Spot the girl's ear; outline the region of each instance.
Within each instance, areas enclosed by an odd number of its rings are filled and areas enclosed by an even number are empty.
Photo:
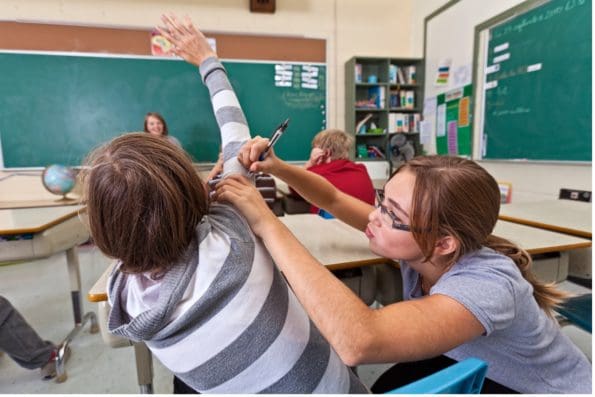
[[[437,255],[442,256],[449,255],[455,252],[458,249],[460,242],[451,236],[445,236],[437,240],[434,252],[436,256]]]

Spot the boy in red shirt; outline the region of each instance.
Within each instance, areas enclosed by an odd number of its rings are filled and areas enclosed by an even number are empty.
[[[354,141],[352,136],[341,130],[335,129],[328,129],[320,132],[315,136],[312,142],[312,149],[310,157],[304,166],[308,170],[322,176],[340,190],[369,204],[374,206],[375,196],[373,184],[365,166],[349,160],[349,152]],[[319,208],[312,205],[310,209],[310,213],[319,213]],[[298,195],[293,190],[293,194]]]

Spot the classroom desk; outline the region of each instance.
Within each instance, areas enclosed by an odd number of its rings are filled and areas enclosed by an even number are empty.
[[[62,206],[54,207],[7,209],[0,209],[0,262],[29,260],[51,256],[56,253],[65,252],[70,283],[72,304],[75,325],[63,341],[60,348],[63,353],[72,339],[76,336],[89,320],[91,326],[91,333],[97,332],[98,328],[95,313],[89,312],[83,315],[82,311],[80,271],[76,246],[85,242],[89,239],[88,231],[80,221],[77,215],[82,206]],[[64,362],[58,362],[57,369],[58,375],[56,379],[60,382],[66,380],[66,373],[63,366]]]
[[[526,202],[505,204],[501,205],[499,219],[532,226],[558,232],[591,239],[592,237],[592,216],[591,218],[592,207],[591,203],[569,200],[560,199],[556,200],[546,200],[531,202]]]
[[[507,239],[515,243],[532,255],[534,260],[533,265],[533,270],[542,280],[550,282],[558,282],[564,280],[568,276],[569,260],[569,255],[574,250],[591,247],[591,240],[583,238],[507,221],[499,220],[496,225],[493,234],[500,237]]]
[[[0,171],[0,209],[23,208],[32,208],[52,206],[61,206],[78,204],[79,200],[80,186],[76,185],[72,192],[68,193],[66,199],[51,193],[44,188],[41,178],[41,171]]]

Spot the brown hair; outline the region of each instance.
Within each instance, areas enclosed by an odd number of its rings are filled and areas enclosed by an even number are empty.
[[[553,309],[567,298],[567,294],[555,288],[553,283],[547,284],[539,281],[531,270],[532,260],[528,253],[508,240],[491,235],[497,221],[500,205],[500,192],[496,180],[484,169],[473,161],[457,157],[435,156],[418,156],[398,168],[395,174],[403,170],[409,170],[416,176],[410,216],[413,236],[425,256],[425,260],[430,260],[438,239],[450,235],[460,242],[460,247],[449,256],[447,266],[452,265],[463,256],[484,246],[491,248],[511,258],[518,267],[522,275],[534,288],[533,294],[538,304],[549,316],[553,316]]]
[[[144,131],[145,133],[149,133],[149,131],[147,126],[148,120],[149,117],[153,117],[156,118],[162,122],[163,126],[163,136],[167,136],[168,134],[168,129],[167,124],[165,120],[162,115],[156,112],[148,112],[145,117],[144,120]]]
[[[311,146],[313,148],[317,147],[324,150],[329,150],[331,160],[341,159],[345,159],[349,158],[349,152],[353,144],[354,140],[352,136],[341,130],[337,129],[327,129],[320,132],[313,138]]]
[[[195,236],[195,228],[208,210],[208,198],[205,186],[196,172],[188,155],[174,144],[158,137],[141,133],[133,133],[120,136],[96,149],[87,157],[82,174],[84,190],[83,199],[86,204],[90,232],[98,248],[107,255],[122,261],[121,270],[130,273],[151,272],[154,278],[159,278],[178,260],[182,257]]]

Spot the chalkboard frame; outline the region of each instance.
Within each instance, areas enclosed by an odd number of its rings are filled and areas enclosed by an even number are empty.
[[[494,162],[501,162],[505,163],[522,161],[526,162],[548,164],[579,164],[590,165],[593,161],[569,160],[544,160],[527,157],[522,159],[510,158],[498,158],[486,157],[484,154],[484,146],[483,137],[480,130],[484,123],[483,114],[485,101],[484,96],[483,66],[484,62],[483,56],[489,41],[487,37],[489,30],[514,18],[534,10],[550,2],[552,0],[527,0],[491,18],[480,24],[476,25],[474,32],[473,62],[472,69],[473,99],[474,111],[473,109],[474,121],[472,127],[472,137],[473,157],[478,160]],[[455,3],[459,0],[455,0],[450,3]]]

